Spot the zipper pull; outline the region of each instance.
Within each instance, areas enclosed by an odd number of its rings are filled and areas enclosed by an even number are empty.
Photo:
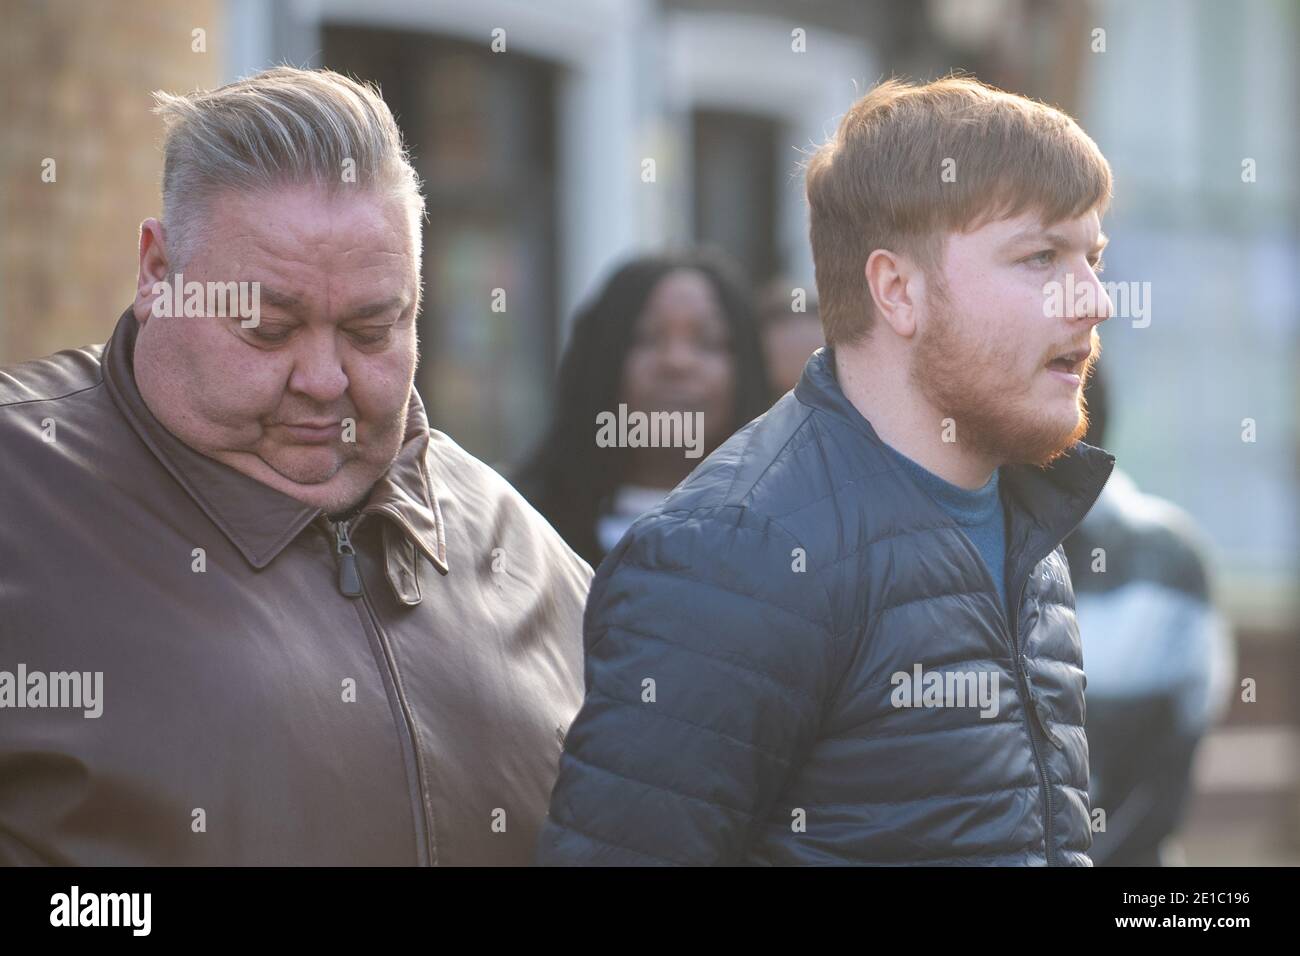
[[[1063,750],[1065,745],[1062,739],[1049,726],[1047,708],[1035,693],[1029,669],[1027,656],[1022,651],[1020,658],[1026,688],[1029,698],[1029,706],[1044,737],[1057,749]]]
[[[351,598],[360,597],[363,592],[354,548],[350,540],[349,531],[350,519],[335,524],[336,540],[336,552],[339,568],[338,588],[343,595]]]

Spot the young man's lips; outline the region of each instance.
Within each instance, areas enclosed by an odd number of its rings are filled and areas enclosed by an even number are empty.
[[[1074,352],[1064,353],[1048,362],[1046,368],[1050,372],[1064,380],[1070,381],[1076,385],[1080,384],[1091,355],[1090,350],[1079,350]]]

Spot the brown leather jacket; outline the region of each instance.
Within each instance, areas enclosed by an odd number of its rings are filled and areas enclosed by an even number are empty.
[[[131,368],[137,323],[128,309],[107,344],[70,350],[0,371],[0,863],[103,864],[529,864],[569,725],[583,699],[581,614],[592,571],[500,476],[429,426],[414,391],[403,448],[358,515],[338,529],[322,513],[188,448],[158,424],[140,397]],[[98,717],[87,704],[97,671],[102,677]],[[67,676],[82,674],[81,697]]]

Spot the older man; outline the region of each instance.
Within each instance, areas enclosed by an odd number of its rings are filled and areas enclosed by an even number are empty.
[[[376,92],[330,72],[275,69],[205,94],[158,97],[167,128],[162,218],[141,225],[137,295],[105,345],[75,349],[0,371],[0,839],[0,862],[70,864],[472,864],[528,862],[543,819],[565,731],[581,700],[580,616],[591,571],[502,479],[429,425],[415,390],[423,200],[392,116]]]

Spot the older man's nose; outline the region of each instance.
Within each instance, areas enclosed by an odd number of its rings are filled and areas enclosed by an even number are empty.
[[[323,341],[319,339],[305,343],[303,349],[296,357],[294,368],[289,381],[289,389],[323,404],[334,402],[346,393],[349,381],[342,366],[331,335]]]

